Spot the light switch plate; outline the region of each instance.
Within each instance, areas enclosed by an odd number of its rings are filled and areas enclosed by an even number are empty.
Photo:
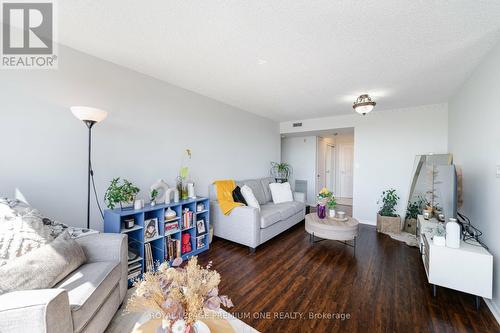
[[[500,178],[500,165],[496,165],[496,177],[499,178]]]

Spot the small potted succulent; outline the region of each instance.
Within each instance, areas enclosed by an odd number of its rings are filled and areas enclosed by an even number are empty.
[[[382,192],[381,198],[378,202],[381,206],[379,211],[377,215],[377,232],[387,233],[387,232],[399,234],[401,231],[401,220],[400,216],[396,212],[396,208],[399,198],[397,194],[395,189],[390,189]]]
[[[435,232],[433,236],[433,241],[434,245],[439,246],[445,246],[446,244],[446,232],[444,226],[440,223],[439,223],[435,230]]]
[[[155,206],[156,203],[156,199],[159,193],[157,189],[152,189],[150,193],[151,205],[151,206]]]
[[[329,199],[327,203],[327,204],[329,211],[329,216],[333,218],[334,217],[336,216],[336,210],[335,212],[336,205],[337,203],[335,198],[332,193],[332,195]]]
[[[118,177],[112,180],[108,188],[105,193],[105,202],[108,208],[114,209],[118,204],[122,210],[133,209],[134,202],[136,197],[140,190],[132,183],[125,179],[122,180]]]

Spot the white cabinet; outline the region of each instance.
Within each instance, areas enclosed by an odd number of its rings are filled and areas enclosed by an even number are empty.
[[[429,283],[435,286],[440,286],[491,299],[492,295],[493,269],[493,256],[483,247],[479,244],[471,240],[466,243],[462,241],[458,249],[434,245],[431,238],[438,223],[436,220],[426,220],[420,215],[418,218],[417,227],[420,244],[420,250]]]

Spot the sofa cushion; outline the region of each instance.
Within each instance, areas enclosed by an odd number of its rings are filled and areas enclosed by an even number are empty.
[[[261,228],[263,229],[268,227],[283,220],[287,219],[301,211],[303,211],[305,207],[305,203],[294,201],[292,202],[281,203],[279,204],[269,203],[261,206]]]
[[[280,213],[281,219],[284,220],[290,217],[296,213],[297,213],[297,208],[294,204],[293,202],[287,202],[283,203],[275,204],[276,208]]]
[[[245,199],[241,192],[241,188],[238,186],[236,186],[232,193],[232,195],[234,202],[241,203],[247,206],[248,204]]]
[[[241,184],[246,185],[252,189],[252,191],[260,205],[262,205],[268,202],[266,199],[262,185],[260,181],[261,180],[244,180],[236,183],[242,188]]]
[[[271,202],[272,200],[272,195],[270,189],[269,184],[275,183],[275,179],[271,177],[266,177],[268,178],[264,178],[260,179],[261,184],[263,188],[265,198],[266,202]]]
[[[282,219],[281,214],[277,206],[278,205],[276,205],[272,203],[268,203],[270,204],[262,205],[261,208],[261,212],[260,210],[261,218],[261,228],[266,228],[278,222]]]
[[[293,200],[293,196],[291,188],[289,182],[284,182],[286,183],[277,183],[269,184],[269,187],[271,191],[272,199],[272,200],[275,204],[287,202],[292,202]]]
[[[53,241],[54,237],[51,234],[51,229],[44,225],[42,215],[35,209],[26,204],[19,201],[4,198],[0,198],[0,266],[6,264],[9,260],[13,260],[24,255]]]
[[[42,289],[51,288],[73,271],[83,264],[86,260],[83,250],[77,242],[71,239],[67,231],[66,231],[58,237],[54,241],[13,260],[0,267],[0,294],[11,291],[19,290]]]
[[[121,273],[120,268],[120,264],[116,262],[98,262],[88,263],[81,266],[55,287],[58,288],[68,290],[69,301],[72,313],[73,323],[75,332],[81,331],[106,300],[113,290],[118,287]]]

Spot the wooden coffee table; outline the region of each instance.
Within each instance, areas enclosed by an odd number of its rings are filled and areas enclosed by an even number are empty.
[[[305,216],[305,229],[310,235],[310,242],[312,244],[318,241],[327,240],[332,240],[339,241],[354,248],[354,253],[355,255],[356,239],[358,237],[359,229],[359,222],[355,219],[351,217],[347,217],[347,221],[343,222],[338,221],[329,217],[325,217],[324,219],[320,219],[316,213],[310,213]],[[346,243],[352,240],[352,244]],[[321,239],[318,240],[314,239],[317,237]]]

